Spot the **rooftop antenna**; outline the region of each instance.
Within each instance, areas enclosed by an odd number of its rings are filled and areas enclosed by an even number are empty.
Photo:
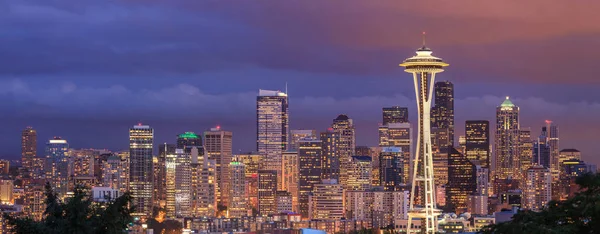
[[[424,30],[422,33],[422,44],[424,48],[426,44],[425,36],[426,38],[426,33]]]
[[[286,81],[285,83],[285,90],[286,96],[288,93],[288,86]]]

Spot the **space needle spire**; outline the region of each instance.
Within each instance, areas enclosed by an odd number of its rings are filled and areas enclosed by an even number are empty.
[[[416,51],[416,55],[405,60],[399,66],[404,67],[404,71],[413,75],[418,113],[418,129],[417,148],[413,160],[413,166],[411,180],[411,191],[408,216],[407,234],[413,231],[411,227],[413,217],[423,220],[421,224],[425,233],[436,233],[437,229],[436,221],[441,212],[436,206],[434,181],[433,162],[432,154],[430,116],[432,93],[434,86],[436,74],[444,71],[444,67],[449,65],[440,58],[432,56],[432,51],[425,44],[425,32],[423,32],[423,46]],[[415,204],[419,193],[420,197],[420,204]],[[417,186],[421,192],[414,191]]]

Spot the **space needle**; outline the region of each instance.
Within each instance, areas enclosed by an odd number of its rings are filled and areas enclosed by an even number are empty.
[[[405,67],[405,72],[412,73],[414,81],[419,120],[417,146],[413,162],[413,167],[411,181],[411,190],[408,216],[407,233],[411,233],[411,224],[413,218],[418,218],[422,220],[421,226],[425,233],[436,233],[437,228],[436,224],[437,216],[441,215],[441,210],[436,208],[433,165],[431,139],[430,112],[431,108],[432,92],[434,86],[436,73],[444,72],[444,67],[449,65],[440,58],[432,56],[432,50],[425,46],[425,34],[423,31],[423,46],[416,51],[416,55],[405,60],[398,66]],[[420,204],[415,204],[417,198],[415,188],[418,185],[421,197]]]

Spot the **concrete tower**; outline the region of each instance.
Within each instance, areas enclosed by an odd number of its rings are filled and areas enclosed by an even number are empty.
[[[440,215],[441,211],[436,208],[436,203],[434,193],[434,181],[433,164],[431,140],[431,123],[430,116],[432,93],[434,86],[436,73],[444,72],[444,67],[449,65],[441,60],[443,59],[432,56],[432,51],[424,45],[416,51],[417,55],[406,59],[400,66],[405,68],[405,72],[412,73],[414,81],[417,105],[418,109],[418,131],[417,146],[413,166],[413,172],[411,180],[412,184],[408,217],[407,234],[412,231],[411,226],[412,218],[420,218],[425,220],[422,224],[425,233],[436,233],[436,217]],[[417,182],[422,191],[421,206],[414,205],[417,194],[415,190]]]

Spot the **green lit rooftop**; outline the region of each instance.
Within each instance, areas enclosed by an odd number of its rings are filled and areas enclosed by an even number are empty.
[[[515,106],[510,100],[508,96],[507,96],[503,103],[502,102],[501,107],[513,107]]]
[[[193,132],[186,132],[177,136],[180,138],[190,138],[195,139],[199,138],[199,136]]]

